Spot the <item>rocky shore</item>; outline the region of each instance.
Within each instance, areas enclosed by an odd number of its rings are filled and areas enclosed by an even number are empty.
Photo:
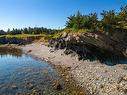
[[[69,73],[72,74],[73,77],[77,83],[77,85],[82,86],[86,92],[86,90],[88,91],[90,95],[127,95],[127,64],[119,64],[111,66],[109,66],[105,64],[100,63],[100,61],[94,61],[84,60],[86,61],[81,60],[79,61],[78,55],[75,55],[75,56],[72,54],[66,55],[65,53],[65,49],[55,50],[52,48],[46,46],[45,44],[41,43],[35,43],[24,46],[22,46],[23,51],[36,57],[46,61],[52,64],[57,66],[69,68]]]

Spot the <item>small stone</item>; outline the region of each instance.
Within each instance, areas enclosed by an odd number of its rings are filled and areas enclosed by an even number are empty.
[[[127,93],[127,89],[125,89],[123,90],[126,95]]]
[[[126,70],[127,70],[127,66],[124,66],[123,69]]]
[[[28,53],[32,52],[32,50],[28,50]]]
[[[65,74],[60,74],[63,76],[65,76]]]
[[[124,76],[123,79],[125,81],[127,81],[127,76]]]
[[[120,77],[119,76],[118,81],[117,83],[121,83],[123,79],[124,78]]]
[[[113,71],[116,73],[117,71],[118,70]]]
[[[49,69],[43,69],[42,73],[46,75],[47,75],[49,71],[47,70]]]
[[[80,92],[79,95],[84,95],[84,93],[82,92]]]
[[[27,84],[28,89],[33,89],[34,87],[34,85],[30,83]]]
[[[53,87],[57,90],[62,90],[62,86],[58,80],[55,80],[53,83]]]
[[[106,70],[103,72],[107,73],[109,71]]]
[[[63,87],[59,84],[56,85],[56,90],[61,90],[62,88]]]
[[[11,88],[13,89],[17,89],[19,88],[15,85],[12,85]]]
[[[101,83],[100,88],[104,88],[104,85],[102,84]]]
[[[69,79],[69,76],[67,74],[66,79]]]
[[[69,80],[67,79],[64,80],[67,82],[69,82]]]
[[[71,68],[71,66],[69,66],[68,65],[67,70],[70,70]]]

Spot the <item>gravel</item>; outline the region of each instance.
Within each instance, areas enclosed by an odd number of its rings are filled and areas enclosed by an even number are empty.
[[[36,57],[51,63],[51,64],[58,65],[65,67],[67,67],[71,68],[70,71],[70,72],[73,76],[77,83],[77,85],[84,87],[84,89],[87,89],[91,95],[127,95],[127,64],[118,64],[113,66],[109,66],[101,63],[97,61],[90,62],[89,60],[83,61],[79,61],[77,56],[66,55],[64,54],[64,50],[56,50],[54,51],[50,48],[41,43],[32,43],[34,44],[27,45],[22,47],[23,51],[28,53],[28,51],[31,50],[29,53],[30,54]]]

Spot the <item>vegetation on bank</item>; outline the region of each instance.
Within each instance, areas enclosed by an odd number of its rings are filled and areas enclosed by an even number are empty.
[[[16,35],[0,35],[0,37],[13,38],[13,37],[18,38],[20,38],[33,37],[37,36],[44,37],[48,35],[44,34],[38,34],[34,35],[30,34],[18,34]]]
[[[119,12],[115,12],[114,10],[104,11],[100,14],[102,19],[100,20],[98,20],[98,18],[97,13],[92,13],[88,15],[83,15],[79,12],[75,15],[73,15],[67,18],[69,19],[66,24],[66,28],[69,28],[77,30],[82,29],[86,29],[84,30],[94,32],[98,31],[107,32],[111,32],[116,31],[114,30],[118,28],[123,29],[127,29],[127,5],[123,7],[121,7]]]
[[[8,29],[7,31],[1,30],[0,31],[0,39],[1,37],[12,38],[12,37],[19,38],[24,38],[36,36],[40,36],[46,38],[46,40],[54,38],[57,38],[61,36],[63,32],[97,32],[108,33],[112,33],[117,30],[123,31],[121,30],[125,30],[123,29],[127,30],[127,4],[126,6],[122,6],[119,11],[120,12],[115,12],[114,10],[104,11],[101,14],[100,12],[101,18],[102,19],[98,19],[98,17],[97,13],[90,13],[89,15],[85,15],[81,14],[78,10],[77,14],[72,15],[69,17],[68,18],[68,22],[67,20],[66,25],[64,29],[49,29],[42,27],[33,27],[35,28],[28,27],[30,28],[13,29],[12,30]]]

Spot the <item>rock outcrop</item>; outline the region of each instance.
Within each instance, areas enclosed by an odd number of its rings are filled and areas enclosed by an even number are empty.
[[[93,60],[98,60],[102,62],[103,63],[107,60],[108,60],[109,57],[116,60],[120,58],[126,58],[127,56],[127,31],[125,30],[126,31],[116,32],[107,35],[104,33],[96,32],[96,33],[91,32],[87,33],[63,33],[60,38],[50,40],[49,43],[50,46],[55,47],[55,49],[66,49],[65,52],[66,54],[75,53],[79,55],[79,59],[88,59],[92,61]]]

